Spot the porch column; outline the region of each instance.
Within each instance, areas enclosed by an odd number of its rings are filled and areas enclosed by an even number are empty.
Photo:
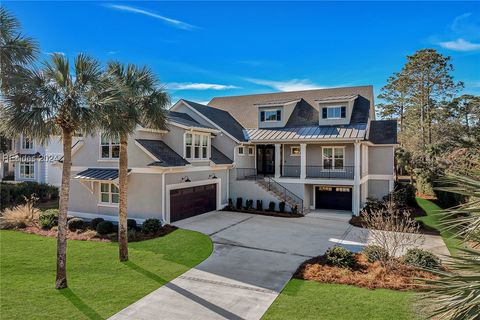
[[[304,143],[302,144],[300,144],[300,179],[306,179],[306,144]]]
[[[281,156],[281,144],[275,144],[275,178],[280,178],[281,174],[281,165],[282,161]]]
[[[354,146],[354,179],[353,198],[354,196],[353,203],[353,212],[355,215],[359,215],[360,209],[360,175],[361,171],[360,162],[360,143],[355,141]]]

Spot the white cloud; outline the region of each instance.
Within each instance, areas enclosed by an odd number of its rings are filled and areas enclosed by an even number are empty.
[[[154,12],[149,11],[130,6],[113,4],[108,4],[107,7],[113,9],[123,11],[130,12],[147,16],[160,20],[180,29],[187,30],[191,30],[197,28],[197,27],[179,20],[174,19],[154,13]]]
[[[167,89],[176,90],[221,90],[234,89],[239,88],[239,87],[232,85],[213,84],[209,83],[170,83],[168,84],[167,85]]]
[[[114,55],[118,53],[117,51],[108,51],[107,54],[110,55]]]
[[[446,49],[457,51],[473,51],[480,50],[480,43],[474,43],[466,40],[462,38],[458,38],[458,39],[451,41],[439,42],[440,46]]]
[[[278,81],[266,80],[250,78],[246,78],[245,80],[256,84],[270,87],[280,91],[299,91],[304,90],[319,89],[326,88],[325,86],[321,86],[314,83],[307,79],[293,79],[285,81]]]

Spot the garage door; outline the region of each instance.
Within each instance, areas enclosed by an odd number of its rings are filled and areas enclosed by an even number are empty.
[[[217,193],[216,191],[217,185],[215,184],[210,184],[206,185],[198,186],[188,188],[171,190],[170,193],[170,221],[172,222],[191,217],[204,213],[215,210],[217,201],[216,197]]]
[[[316,199],[315,207],[319,209],[349,210],[350,212],[352,209],[352,188],[344,187],[318,186],[320,187],[316,187]]]

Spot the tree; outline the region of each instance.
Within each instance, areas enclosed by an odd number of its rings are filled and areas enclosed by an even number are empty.
[[[58,230],[57,241],[57,258],[56,289],[67,288],[66,260],[67,250],[67,217],[71,172],[72,138],[75,132],[92,133],[98,124],[98,110],[110,104],[115,102],[114,92],[104,85],[102,78],[102,71],[97,61],[83,54],[79,54],[74,62],[72,75],[68,59],[58,54],[53,54],[50,62],[45,62],[42,68],[27,70],[15,80],[15,90],[10,90],[5,96],[6,103],[5,107],[4,122],[6,131],[12,135],[24,134],[43,143],[54,133],[61,133],[63,145],[63,165],[59,204]]]
[[[449,120],[456,119],[465,127],[465,133],[467,137],[471,137],[473,133],[473,128],[480,126],[480,96],[465,94],[458,97],[454,98],[450,104],[448,104],[446,112]]]
[[[120,261],[128,261],[127,212],[127,194],[128,156],[127,152],[128,142],[128,137],[133,134],[138,125],[154,129],[166,129],[166,107],[170,101],[168,96],[159,86],[159,82],[151,70],[145,67],[139,68],[131,64],[124,66],[116,61],[108,64],[107,74],[110,81],[116,86],[120,88],[121,95],[118,103],[113,106],[110,106],[104,110],[104,132],[108,137],[120,139],[119,161],[119,222],[118,226],[119,246],[119,257]]]
[[[389,77],[385,86],[381,88],[381,94],[377,97],[385,101],[385,103],[379,104],[380,112],[381,117],[389,119],[395,118],[399,118],[400,125],[399,128],[401,132],[403,126],[405,110],[407,107],[409,102],[408,97],[408,90],[407,83],[403,79],[399,73],[395,73],[394,75]]]

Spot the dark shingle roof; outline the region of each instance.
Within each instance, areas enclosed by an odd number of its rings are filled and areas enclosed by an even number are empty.
[[[240,141],[245,141],[243,133],[243,127],[229,112],[208,106],[193,102],[192,101],[184,100],[186,103],[206,117],[225,131],[235,138]]]
[[[215,147],[211,146],[211,156],[210,160],[216,164],[232,164],[233,162],[232,160],[222,153],[217,149]]]
[[[160,140],[136,139],[138,143],[155,157],[159,160],[148,165],[151,166],[172,167],[183,166],[190,163],[184,159],[172,149],[162,141]]]
[[[118,169],[112,169],[104,168],[106,169],[94,168],[90,168],[88,169],[83,171],[76,174],[75,179],[96,180],[103,180],[110,181],[114,180],[118,178]],[[128,171],[131,172],[130,168]]]
[[[213,127],[202,124],[201,124],[195,120],[189,115],[184,113],[179,112],[169,111],[167,116],[169,121],[183,125],[191,127],[205,128],[214,129]]]
[[[369,131],[368,140],[375,144],[397,144],[397,120],[379,120],[377,121],[371,121]]]

